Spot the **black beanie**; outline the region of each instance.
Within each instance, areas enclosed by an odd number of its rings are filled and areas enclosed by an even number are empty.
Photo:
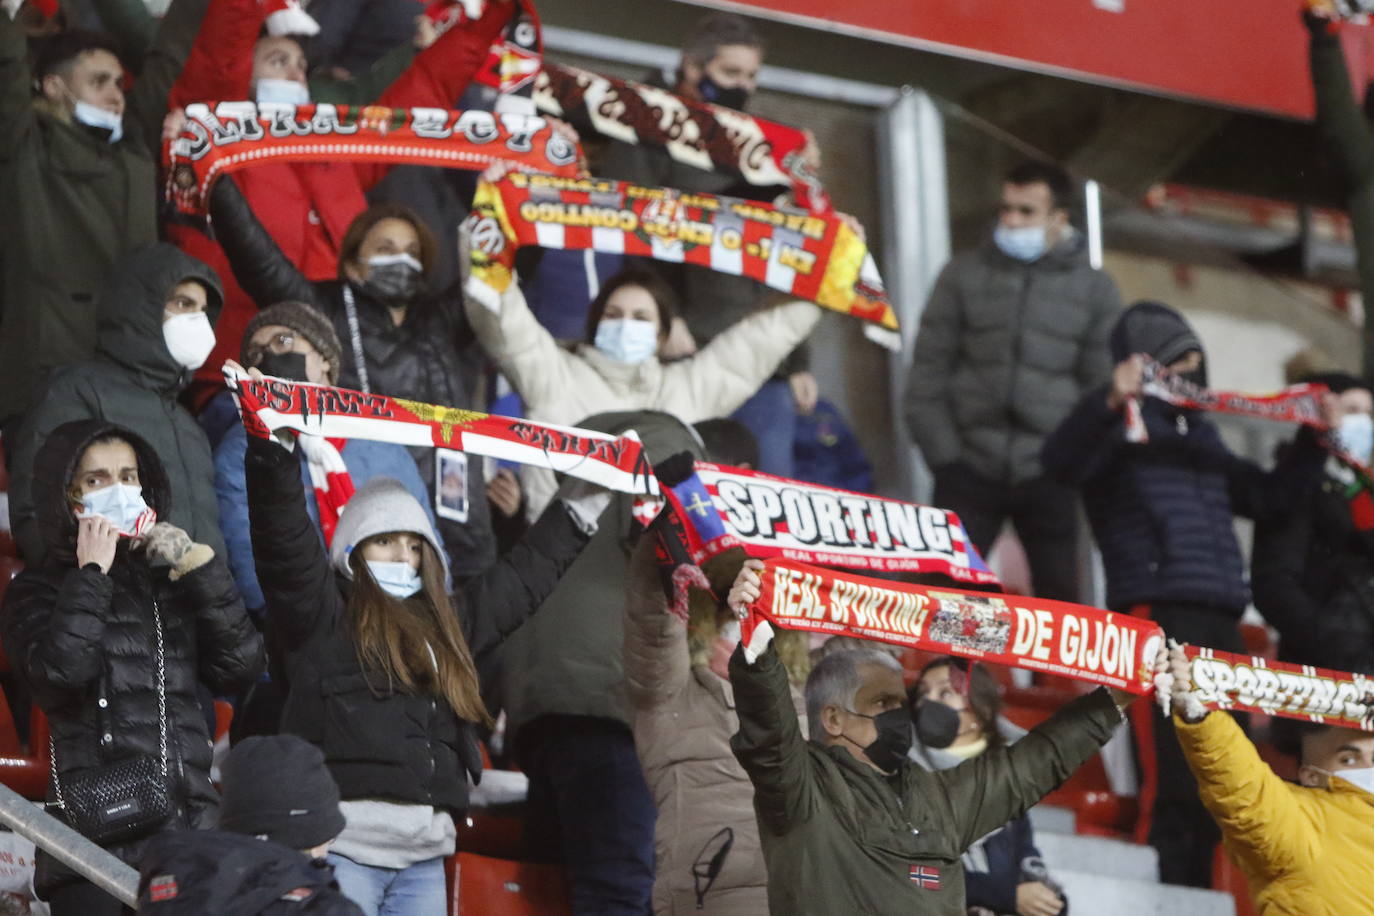
[[[336,838],[343,830],[346,821],[339,808],[339,791],[319,749],[296,735],[250,736],[233,747],[222,768],[223,792],[218,826],[224,830],[263,838],[289,848],[304,851]]]
[[[283,301],[275,304],[256,313],[246,326],[241,339],[240,357],[247,368],[249,356],[248,352],[252,336],[263,327],[275,325],[289,328],[306,339],[329,364],[328,376],[330,385],[337,384],[342,362],[342,348],[338,337],[328,318],[311,305],[297,301]]]

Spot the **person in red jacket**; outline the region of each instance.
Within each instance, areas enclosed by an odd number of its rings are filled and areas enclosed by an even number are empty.
[[[312,281],[330,280],[336,275],[341,243],[350,222],[368,206],[363,194],[385,176],[389,166],[378,163],[268,163],[240,172],[235,179],[249,204],[280,249]],[[267,10],[255,0],[212,0],[185,67],[171,92],[168,108],[177,112],[190,103],[249,99],[265,101],[309,103],[305,54],[295,37],[263,34]],[[481,17],[448,30],[436,39],[428,32],[429,44],[375,102],[382,106],[452,108],[485,59],[492,43],[510,19],[514,5],[510,0],[491,0]],[[257,307],[234,281],[228,280],[216,337],[225,343],[211,354],[198,378],[212,393],[223,388],[218,367],[237,354],[232,350]],[[199,227],[175,224],[168,227],[169,238],[179,247],[211,265],[221,277],[231,278],[229,264],[218,244]]]

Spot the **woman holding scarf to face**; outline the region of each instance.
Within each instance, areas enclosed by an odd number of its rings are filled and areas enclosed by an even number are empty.
[[[231,177],[216,183],[210,206],[218,240],[228,257],[236,279],[261,308],[283,301],[306,302],[328,317],[342,346],[336,384],[341,387],[452,407],[473,408],[475,386],[484,361],[466,317],[458,288],[434,289],[429,281],[436,268],[437,252],[433,234],[420,217],[402,205],[379,203],[354,218],[341,242],[337,279],[313,284],[285,256],[248,207]],[[439,533],[455,574],[461,581],[489,567],[496,555],[480,459],[456,453],[445,457],[466,463],[468,490],[460,512],[439,512]],[[418,447],[411,452],[429,489],[430,503],[437,508],[436,450]]]
[[[48,809],[134,865],[147,837],[160,830],[211,827],[218,799],[210,780],[211,742],[197,694],[200,682],[218,694],[233,694],[250,684],[265,667],[262,641],[243,609],[224,559],[174,525],[156,520],[170,507],[167,476],[157,455],[142,437],[103,420],[82,420],[59,425],[38,452],[33,479],[36,524],[48,545],[42,564],[25,570],[9,585],[0,617],[5,652],[51,723],[54,780],[49,786]],[[119,903],[40,852],[35,886],[57,915],[119,913]],[[108,790],[122,786],[137,794],[144,812],[166,808],[162,816],[101,820],[96,831],[88,827],[87,789],[93,784]]]
[[[917,739],[908,755],[913,762],[930,771],[952,768],[987,751],[1013,742],[1026,733],[1000,716],[1002,702],[998,686],[989,672],[963,659],[945,655],[927,663],[909,694]],[[963,855],[967,905],[972,913],[1004,916],[1065,916],[1068,902],[1051,881],[1036,845],[1029,817],[1022,815],[972,845]]]

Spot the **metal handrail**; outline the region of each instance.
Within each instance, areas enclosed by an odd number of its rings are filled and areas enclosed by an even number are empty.
[[[136,908],[139,878],[138,872],[118,858],[6,786],[0,783],[0,822],[44,850],[50,855],[126,905]]]

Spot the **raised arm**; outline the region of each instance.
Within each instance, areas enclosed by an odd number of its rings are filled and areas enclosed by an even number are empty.
[[[1107,689],[1101,688],[1069,703],[1014,744],[988,752],[968,763],[935,774],[945,787],[944,797],[958,826],[961,849],[1022,814],[1068,778],[1108,740],[1123,718]]]
[[[752,665],[746,660],[742,646],[736,649],[730,660],[729,673],[734,692],[740,729],[730,740],[732,750],[755,788],[755,811],[761,827],[781,836],[808,818],[815,810],[815,788],[807,743],[802,735],[791,693],[786,670],[771,643]]]
[[[950,404],[949,386],[958,357],[962,331],[961,304],[952,264],[942,271],[923,312],[912,356],[912,362],[907,378],[904,415],[908,433],[921,451],[924,461],[932,469],[949,465],[959,460],[963,447]]]
[[[128,99],[126,118],[133,121],[126,126],[131,130],[136,127],[156,159],[160,148],[163,120],[169,109],[171,89],[186,63],[210,0],[173,0],[162,20]]]
[[[1374,179],[1374,140],[1361,107],[1354,98],[1350,76],[1339,35],[1329,30],[1330,22],[1309,18],[1310,42],[1310,65],[1316,103],[1316,123],[1329,152],[1339,164],[1350,192]]]
[[[239,101],[249,99],[253,64],[253,50],[268,12],[266,7],[253,0],[209,0],[201,26],[184,65],[172,88],[169,100],[170,108],[182,108],[193,102]]]
[[[1313,865],[1320,855],[1320,839],[1314,826],[1301,815],[1294,788],[1275,775],[1229,713],[1213,711],[1193,725],[1176,716],[1173,722],[1181,747],[1197,782],[1201,799],[1222,830],[1230,850],[1252,874],[1272,874]]]
[[[1118,451],[1125,446],[1125,432],[1122,412],[1107,405],[1107,387],[1102,387],[1091,391],[1082,398],[1074,409],[1047,438],[1041,450],[1042,465],[1048,474],[1064,483],[1081,485],[1102,471]]]
[[[274,442],[250,436],[245,462],[250,524],[255,562],[265,602],[272,620],[289,644],[299,644],[310,636],[326,615],[340,610],[334,575],[319,535],[308,515],[297,456]]]
[[[472,296],[467,296],[465,302],[468,319],[481,344],[524,400],[531,415],[537,415],[537,407],[559,398],[570,383],[566,369],[567,361],[578,358],[563,350],[530,310],[517,281],[512,283],[499,299],[499,311],[493,311]]]
[[[750,398],[774,373],[782,362],[810,333],[820,318],[820,307],[808,302],[794,301],[753,313],[718,334],[694,357],[666,366],[664,385],[690,392],[690,401],[696,408],[690,421],[728,415]]]
[[[22,26],[11,19],[7,12],[0,11],[0,160],[10,159],[29,142],[36,142],[37,116],[33,107],[31,88],[32,79],[29,65],[26,39]]]
[[[211,190],[210,209],[215,235],[230,263],[235,278],[260,309],[284,301],[301,301],[328,313],[328,306],[320,302],[314,286],[286,256],[257,218],[231,176],[222,176]]]
[[[647,709],[661,705],[679,694],[686,686],[691,675],[686,622],[670,612],[659,578],[653,538],[645,536],[631,556],[626,602],[623,653],[627,688],[631,702],[637,707]]]
[[[478,661],[495,648],[541,606],[588,542],[590,535],[575,519],[564,501],[555,498],[514,547],[468,584],[463,592],[459,612],[465,635],[474,658]]]

